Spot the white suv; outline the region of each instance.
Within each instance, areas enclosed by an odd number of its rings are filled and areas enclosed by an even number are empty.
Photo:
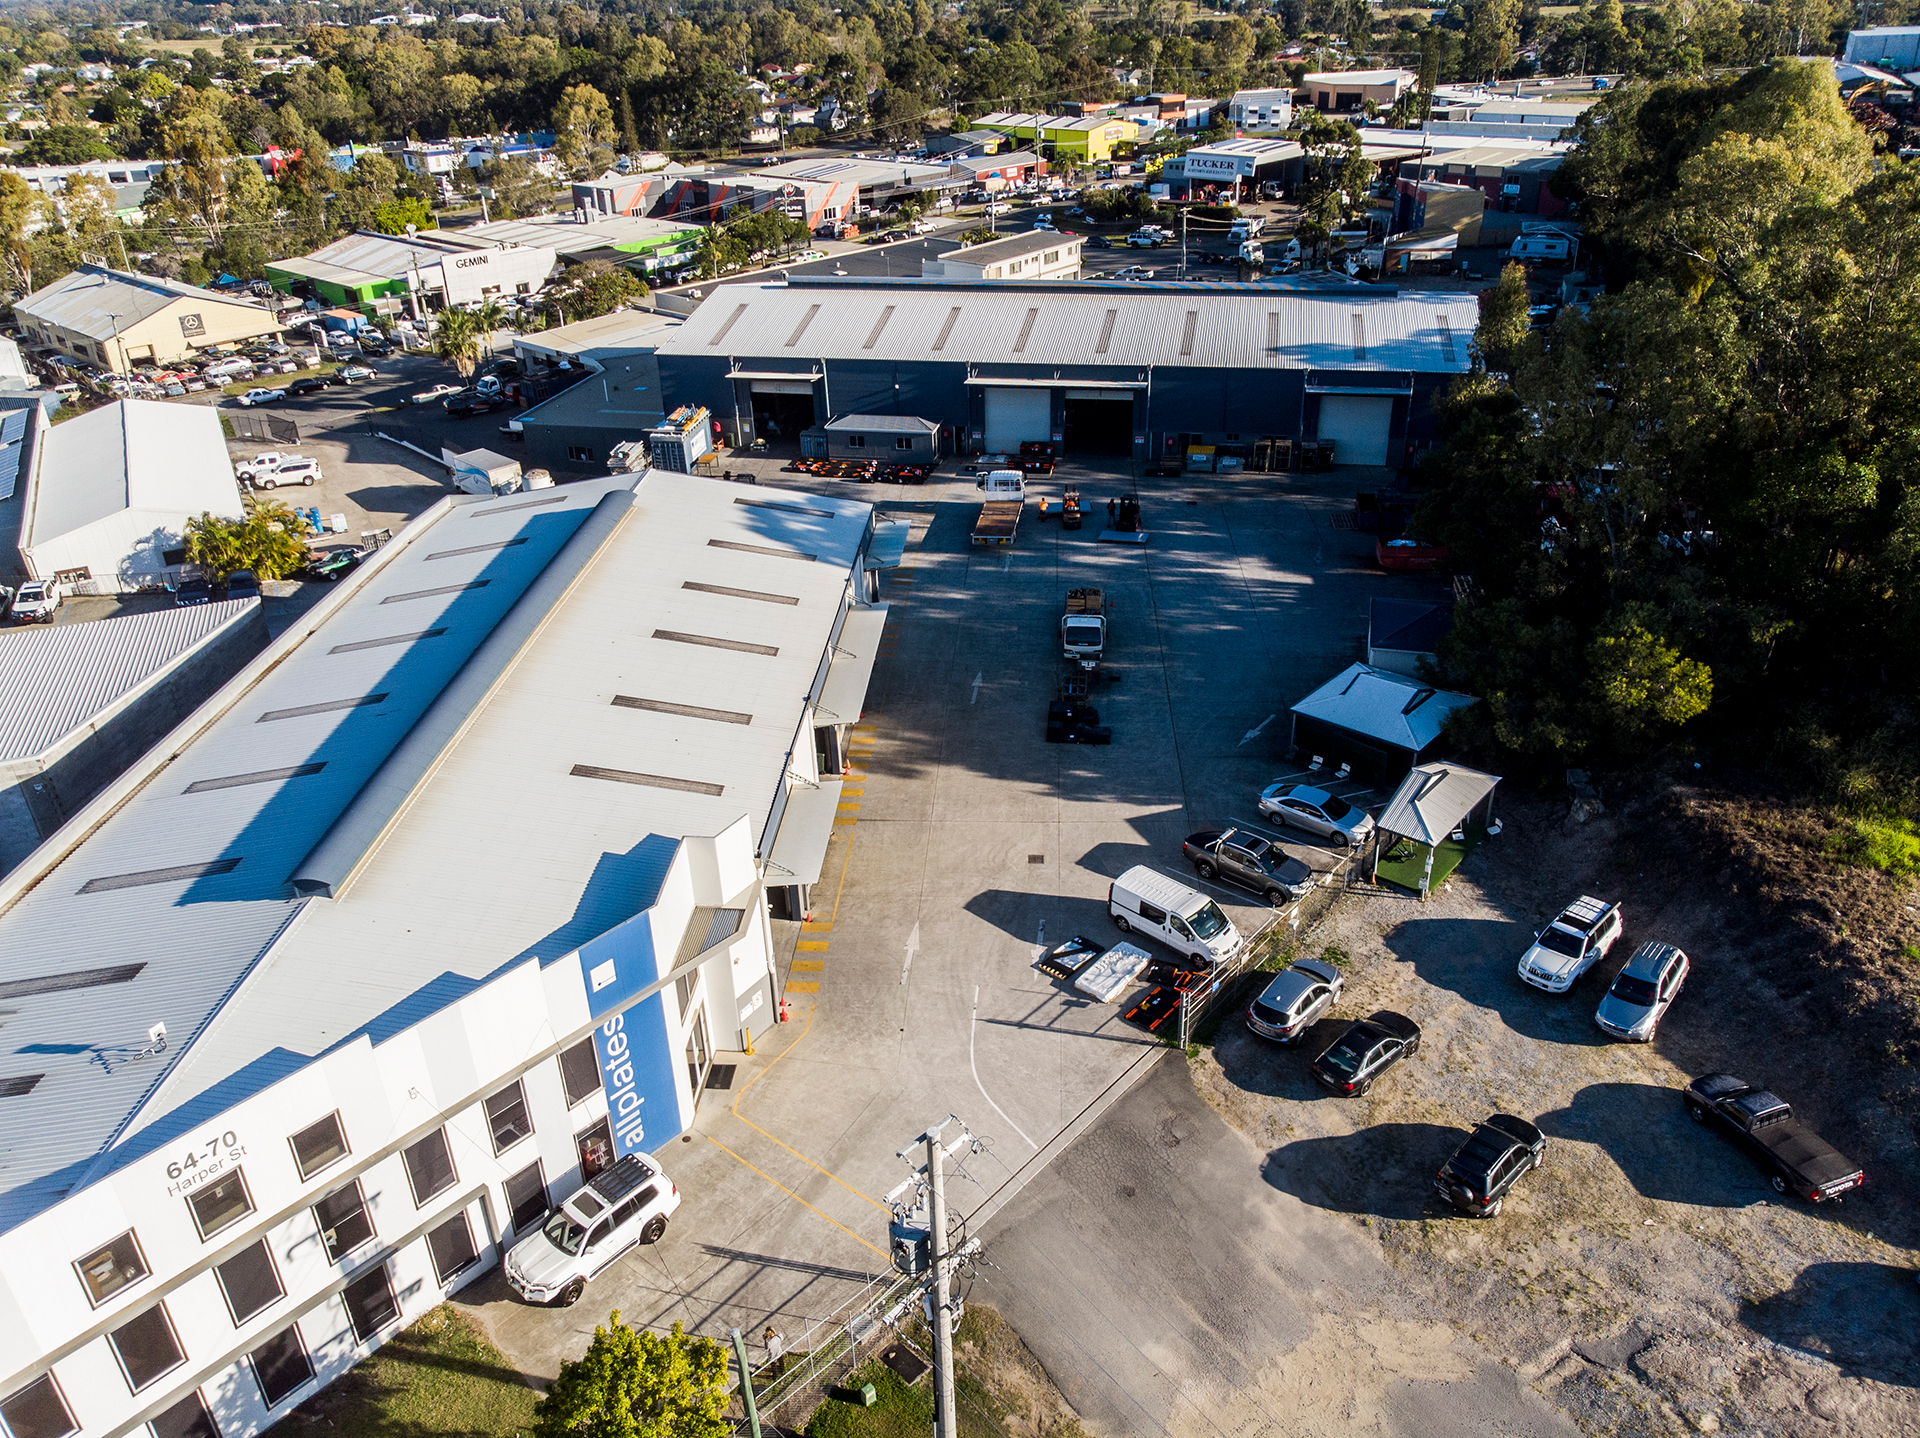
[[[240,480],[264,490],[271,490],[281,486],[312,486],[323,474],[317,461],[309,457],[269,452],[244,461],[236,467],[235,473]]]
[[[548,1214],[541,1226],[516,1242],[507,1254],[502,1268],[511,1288],[528,1302],[569,1306],[578,1301],[588,1282],[638,1245],[657,1242],[680,1201],[677,1187],[649,1160],[636,1154],[621,1159]]]
[[[59,587],[51,581],[31,580],[20,587],[11,612],[14,620],[22,623],[51,621],[61,601]]]
[[[1523,981],[1552,993],[1566,993],[1580,976],[1606,955],[1624,932],[1623,918],[1618,904],[1583,895],[1559,914],[1549,925],[1536,933],[1534,942],[1519,959],[1518,974]]]

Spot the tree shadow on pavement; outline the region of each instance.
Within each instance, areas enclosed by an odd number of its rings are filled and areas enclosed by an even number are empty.
[[[1801,1271],[1788,1291],[1743,1306],[1742,1320],[1750,1329],[1783,1346],[1838,1365],[1852,1376],[1910,1388],[1920,1387],[1920,1356],[1916,1355],[1912,1337],[1920,1325],[1920,1289],[1913,1270],[1900,1266],[1867,1262],[1814,1263]]]
[[[1604,1150],[1638,1192],[1649,1199],[1711,1207],[1743,1207],[1774,1195],[1765,1178],[1752,1163],[1719,1136],[1691,1122],[1676,1090],[1652,1084],[1612,1082],[1589,1085],[1578,1092],[1567,1106],[1541,1115],[1535,1122],[1549,1138],[1591,1143]],[[1552,1167],[1557,1159],[1550,1146],[1546,1162]]]
[[[1532,929],[1516,921],[1422,918],[1401,923],[1384,937],[1386,948],[1412,965],[1420,980],[1458,994],[1468,1002],[1493,1011],[1517,1034],[1546,1042],[1595,1046],[1610,1041],[1594,1024],[1592,1014],[1606,988],[1603,977],[1619,966],[1608,959],[1583,976],[1567,994],[1551,995],[1523,983],[1516,973],[1519,959],[1533,939]]]
[[[1263,1165],[1262,1176],[1269,1185],[1315,1207],[1346,1213],[1393,1219],[1413,1219],[1428,1215],[1432,1175],[1465,1138],[1463,1130],[1429,1123],[1387,1123],[1366,1128],[1349,1135],[1301,1140],[1272,1151]]]

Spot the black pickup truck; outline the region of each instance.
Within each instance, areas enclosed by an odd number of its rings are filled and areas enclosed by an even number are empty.
[[[1766,1170],[1776,1193],[1793,1192],[1813,1202],[1834,1199],[1866,1182],[1863,1172],[1795,1118],[1788,1102],[1731,1075],[1715,1073],[1693,1079],[1683,1091],[1688,1112],[1695,1122],[1719,1128],[1733,1138]]]

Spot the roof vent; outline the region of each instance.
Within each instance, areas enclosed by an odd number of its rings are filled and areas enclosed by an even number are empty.
[[[1415,692],[1400,712],[1403,716],[1410,714],[1434,696],[1437,691],[1432,688],[1421,688]]]

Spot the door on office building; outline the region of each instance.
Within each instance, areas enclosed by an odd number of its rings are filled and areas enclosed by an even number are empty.
[[[691,1091],[696,1100],[702,1090],[711,1066],[712,1054],[705,1007],[703,1003],[693,1014],[688,1026],[688,1039],[685,1054],[688,1067]]]
[[[1044,388],[1018,387],[987,387],[984,393],[985,415],[985,450],[997,453],[1016,453],[1021,443],[1027,441],[1046,441],[1051,439],[1051,391]]]
[[[1321,398],[1318,431],[1319,438],[1334,440],[1333,462],[1342,465],[1381,466],[1387,464],[1393,404],[1391,396],[1344,396],[1323,394]]]

